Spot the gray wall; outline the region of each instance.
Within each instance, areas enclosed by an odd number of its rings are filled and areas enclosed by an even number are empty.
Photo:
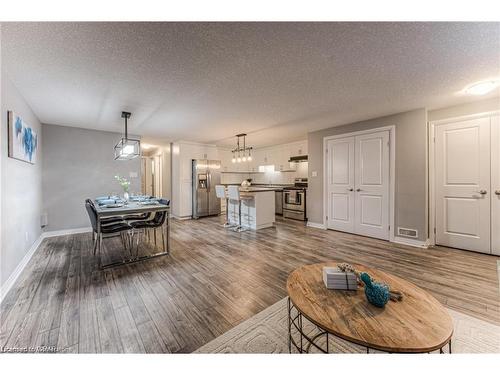
[[[480,113],[493,111],[500,110],[500,97],[495,97],[497,98],[492,98],[454,106],[435,110],[429,111],[428,116],[428,121],[434,121]]]
[[[425,241],[428,237],[427,210],[427,179],[426,166],[427,160],[426,156],[427,142],[427,112],[424,108],[411,111],[392,115],[335,127],[315,132],[308,133],[309,167],[309,183],[307,199],[307,212],[309,221],[316,223],[323,223],[324,214],[323,209],[323,138],[329,136],[358,131],[366,130],[395,124],[396,132],[395,211],[395,226],[418,229],[419,235],[419,240]],[[312,172],[317,172],[317,177],[312,177]]]
[[[48,225],[43,230],[48,231],[81,228],[91,226],[84,205],[84,199],[112,193],[124,193],[114,177],[116,174],[131,179],[131,192],[139,192],[141,187],[141,158],[136,158],[129,161],[114,161],[113,147],[122,135],[115,133],[77,128],[43,124],[42,129],[44,147],[43,168],[43,212],[48,214]],[[137,172],[137,178],[130,178],[130,172]]]
[[[42,206],[42,166],[43,138],[41,125],[37,118],[7,76],[2,71],[1,88],[1,152],[2,156],[1,165],[1,217],[1,227],[0,282],[3,287],[4,284],[28,252],[33,244],[41,236],[40,217]],[[31,164],[7,157],[8,153],[7,126],[7,114],[9,110],[16,112],[37,132],[39,145],[36,164]]]

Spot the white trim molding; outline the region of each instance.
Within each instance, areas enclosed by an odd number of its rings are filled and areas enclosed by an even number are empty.
[[[172,219],[179,220],[191,220],[192,218],[192,216],[181,216],[173,215],[172,213],[171,217]]]
[[[320,229],[326,230],[327,229],[324,223],[317,223],[308,221],[307,224],[308,227]]]
[[[414,247],[423,248],[425,249],[429,247],[429,240],[425,241],[418,240],[407,238],[396,236],[393,240],[394,243],[406,245]]]
[[[323,137],[323,225],[325,229],[328,229],[328,222],[326,218],[328,211],[328,191],[327,168],[327,149],[329,140],[349,137],[383,131],[389,131],[389,211],[389,223],[390,227],[389,232],[389,242],[395,242],[395,190],[396,152],[396,125],[388,125],[380,127],[365,130],[346,133]]]
[[[92,228],[90,227],[84,227],[80,228],[70,229],[54,231],[50,231],[42,233],[42,237],[45,238],[55,237],[59,236],[75,234],[83,233],[92,232]]]
[[[26,254],[9,277],[1,287],[0,292],[0,304],[8,293],[24,269],[31,259],[33,255],[39,247],[42,242],[44,238],[43,232],[36,241],[32,245]]]

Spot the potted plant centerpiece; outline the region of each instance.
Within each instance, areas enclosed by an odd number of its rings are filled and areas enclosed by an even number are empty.
[[[123,189],[124,193],[123,196],[125,201],[128,201],[129,199],[129,195],[130,181],[117,175],[116,174],[115,178]]]

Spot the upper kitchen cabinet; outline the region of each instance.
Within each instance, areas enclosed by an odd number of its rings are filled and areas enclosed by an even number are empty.
[[[305,141],[295,142],[288,145],[289,147],[290,157],[298,156],[308,155],[307,144],[307,140],[303,140]]]
[[[230,150],[222,149],[223,148],[218,148],[218,158],[221,162],[222,171],[225,172],[233,171],[232,154]]]

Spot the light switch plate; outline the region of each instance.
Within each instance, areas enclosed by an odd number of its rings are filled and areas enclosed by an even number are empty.
[[[312,171],[312,177],[317,177],[318,174],[317,171]]]

